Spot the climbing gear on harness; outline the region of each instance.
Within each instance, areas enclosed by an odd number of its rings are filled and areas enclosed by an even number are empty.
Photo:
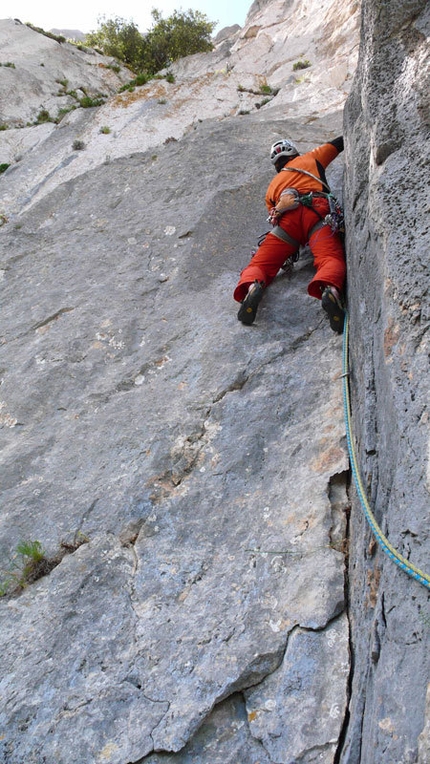
[[[270,159],[273,165],[282,157],[286,156],[291,158],[300,155],[297,149],[289,140],[286,139],[275,142],[272,146],[270,152]]]
[[[256,280],[248,289],[248,293],[242,303],[237,315],[239,320],[246,325],[252,325],[255,319],[258,307],[263,295],[264,284]]]
[[[281,217],[287,212],[296,209],[301,204],[312,209],[320,219],[324,225],[328,225],[334,233],[339,233],[344,234],[345,230],[343,209],[334,195],[329,192],[323,192],[313,191],[306,194],[300,195],[296,189],[292,188],[288,188],[283,191],[279,201],[275,207],[271,208],[269,217],[267,219],[273,226],[277,225]],[[319,213],[313,206],[313,198],[325,198],[329,203],[329,213],[322,217]]]
[[[330,207],[329,213],[325,216],[324,221],[332,230],[334,232],[344,233],[345,231],[343,210],[340,204],[336,198],[331,192],[330,188],[327,183],[320,178],[305,170],[300,168],[284,167],[281,171],[297,172],[308,176],[320,183],[327,189],[327,193],[313,191],[306,195],[302,195],[300,198],[300,203],[306,206],[312,206],[312,196],[323,196],[328,199]]]
[[[348,342],[349,334],[349,315],[345,311],[345,318],[343,340],[343,395],[347,442],[351,468],[359,500],[365,516],[376,539],[381,548],[397,566],[428,589],[430,589],[430,576],[415,566],[395,549],[384,535],[373,514],[367,499],[360,475],[353,443],[352,423],[349,386],[348,378],[349,374]]]
[[[329,202],[330,210],[329,214],[326,215],[324,219],[325,224],[329,226],[333,232],[345,233],[344,216],[343,210],[337,199],[331,194],[326,194]]]
[[[287,258],[281,267],[282,270],[286,273],[291,273],[293,270],[294,263],[296,263],[299,259],[299,251],[297,251],[297,252]]]
[[[322,296],[322,307],[328,315],[332,330],[340,334],[343,330],[345,313],[340,300],[336,296],[332,287],[328,285],[324,289]]]

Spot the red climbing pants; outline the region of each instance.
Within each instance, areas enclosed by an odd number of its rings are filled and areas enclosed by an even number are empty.
[[[284,213],[279,222],[280,227],[301,245],[309,244],[314,260],[316,272],[308,287],[308,294],[321,300],[321,287],[331,285],[342,291],[345,279],[346,267],[342,243],[338,234],[333,232],[329,226],[325,225],[317,230],[309,237],[309,232],[320,219],[310,207],[300,205],[297,209]],[[298,248],[269,233],[249,263],[241,273],[239,281],[234,292],[234,299],[240,303],[245,297],[250,285],[256,280],[264,283],[266,287],[271,283],[284,263]],[[329,212],[328,200],[318,197],[313,200],[313,206],[322,218]]]

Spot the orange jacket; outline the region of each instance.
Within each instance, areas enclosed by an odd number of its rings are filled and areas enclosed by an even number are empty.
[[[291,168],[287,171],[281,170],[272,180],[267,190],[265,200],[269,212],[279,201],[282,191],[287,188],[295,188],[301,194],[305,194],[311,191],[327,191],[323,184],[304,174],[298,172],[296,173],[289,171],[296,167],[307,171],[326,182],[324,169],[339,155],[340,151],[336,146],[331,143],[326,143],[301,156],[299,156],[291,160],[287,163],[286,167]]]

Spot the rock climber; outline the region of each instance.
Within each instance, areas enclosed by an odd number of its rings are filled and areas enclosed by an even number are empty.
[[[345,280],[346,266],[342,241],[336,225],[336,215],[330,215],[334,211],[333,200],[325,175],[325,169],[344,148],[343,137],[338,137],[302,155],[288,139],[276,141],[271,147],[270,158],[277,172],[267,189],[265,200],[274,227],[266,236],[249,263],[242,272],[234,293],[234,299],[241,303],[237,318],[244,324],[251,325],[254,321],[263,293],[283,266],[297,257],[299,247],[308,243],[313,256],[316,272],[308,286],[308,294],[322,301],[322,306],[328,315],[331,328],[340,334],[343,330],[344,316],[342,292]]]

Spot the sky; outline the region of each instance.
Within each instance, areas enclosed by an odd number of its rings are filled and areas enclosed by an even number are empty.
[[[156,7],[166,19],[175,10],[181,11],[198,10],[205,14],[210,21],[219,21],[214,34],[224,27],[236,24],[243,26],[248,11],[253,0],[189,0],[184,4],[179,0],[152,0],[148,2],[140,0],[72,0],[72,2],[57,2],[50,0],[0,0],[0,19],[17,18],[24,23],[29,22],[48,31],[53,28],[79,30],[85,33],[98,29],[98,17],[104,16],[108,18],[119,17],[135,23],[141,32],[145,32],[151,25],[151,9]]]

